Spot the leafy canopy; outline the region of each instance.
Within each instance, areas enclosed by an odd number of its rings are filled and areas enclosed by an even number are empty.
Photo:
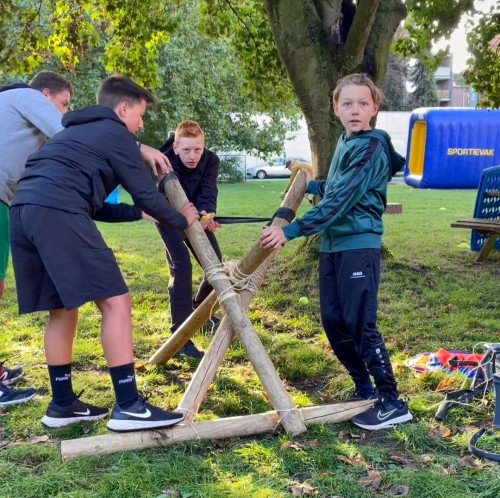
[[[0,61],[4,73],[30,74],[53,55],[69,70],[75,69],[90,47],[103,47],[99,60],[106,72],[118,71],[132,76],[141,84],[153,88],[159,84],[160,76],[158,63],[161,50],[179,24],[179,15],[183,15],[186,6],[200,10],[203,21],[193,28],[228,41],[238,54],[244,77],[244,88],[247,95],[260,105],[262,110],[293,100],[290,85],[283,66],[278,59],[274,41],[262,0],[107,0],[100,2],[85,0],[36,0],[3,0],[0,5]],[[396,41],[395,50],[404,57],[416,57],[429,68],[438,63],[429,54],[433,42],[443,37],[448,37],[457,25],[463,14],[474,12],[474,0],[405,0],[407,15],[405,25],[407,36]],[[487,105],[499,106],[500,98],[500,77],[498,43],[494,48],[490,43],[500,32],[499,7],[493,7],[491,12],[482,15],[468,36],[472,57],[464,80],[483,94]]]

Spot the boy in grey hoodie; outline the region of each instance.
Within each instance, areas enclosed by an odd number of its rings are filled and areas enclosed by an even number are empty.
[[[61,122],[62,115],[67,111],[73,91],[71,83],[56,73],[43,70],[33,78],[29,85],[18,83],[0,88],[0,139],[0,148],[2,155],[0,162],[0,298],[3,294],[9,254],[9,234],[8,211],[17,183],[24,169],[28,156],[40,148],[47,138],[51,137],[63,129]],[[13,389],[9,387],[23,376],[22,367],[6,368],[0,362],[0,407],[26,402],[36,394],[35,389]]]

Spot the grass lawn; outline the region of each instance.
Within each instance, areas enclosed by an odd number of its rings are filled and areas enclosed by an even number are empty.
[[[442,349],[473,351],[481,341],[500,342],[500,252],[493,252],[484,263],[474,263],[475,254],[458,246],[471,238],[468,230],[450,228],[451,221],[472,216],[476,192],[472,190],[423,190],[390,184],[388,201],[403,203],[403,214],[386,216],[384,241],[394,258],[384,260],[379,297],[379,326],[392,356],[401,393],[408,398],[415,421],[392,430],[368,433],[348,423],[311,426],[305,435],[293,437],[280,430],[270,435],[214,441],[194,441],[156,449],[62,461],[58,446],[60,440],[108,433],[104,421],[47,431],[40,422],[50,398],[43,349],[44,313],[18,317],[13,276],[10,268],[5,296],[0,303],[0,356],[8,365],[25,364],[26,376],[18,386],[36,386],[39,394],[30,402],[0,411],[0,498],[85,497],[272,498],[302,496],[356,498],[379,496],[436,497],[500,497],[500,470],[497,464],[472,458],[467,449],[468,438],[481,426],[491,427],[494,409],[493,394],[450,410],[443,424],[433,418],[446,389],[459,389],[465,380],[459,375],[432,374],[418,380],[403,361],[421,352]],[[328,346],[319,319],[316,257],[304,257],[301,240],[290,243],[279,250],[265,283],[247,311],[296,406],[316,405],[348,398],[353,386]],[[160,238],[154,226],[144,221],[130,224],[99,224],[105,238],[114,251],[134,298],[135,342],[139,387],[155,404],[175,409],[196,367],[196,361],[175,359],[162,366],[147,365],[147,360],[169,334],[168,271]],[[258,413],[272,409],[240,344],[234,342],[195,420]],[[100,316],[93,304],[82,306],[75,345],[73,385],[89,403],[111,406],[114,397],[99,341]],[[222,216],[270,216],[278,208],[285,181],[254,181],[239,185],[220,185],[218,214]],[[239,260],[255,242],[262,227],[258,224],[225,225],[217,234],[224,256],[229,260]],[[193,339],[200,348],[207,348],[211,335],[198,332]],[[482,446],[500,452],[499,441],[488,437]],[[310,298],[307,305],[298,304],[301,295]],[[194,280],[199,281],[202,272],[196,267]],[[304,201],[301,212],[309,208]]]

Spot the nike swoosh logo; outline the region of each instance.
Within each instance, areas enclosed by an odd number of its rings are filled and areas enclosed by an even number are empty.
[[[396,410],[397,409],[394,409],[388,412],[382,413],[384,412],[379,411],[377,415],[377,418],[382,421],[386,419],[393,414]]]
[[[149,409],[146,409],[145,413],[135,413],[123,411],[120,412],[123,413],[123,414],[138,418],[142,418],[144,419],[149,418],[151,417],[151,413]]]
[[[90,415],[90,411],[87,407],[87,410],[84,412],[74,412],[75,415],[79,415],[86,416]]]

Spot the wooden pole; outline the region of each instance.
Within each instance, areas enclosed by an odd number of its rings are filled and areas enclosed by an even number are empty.
[[[214,378],[228,348],[234,338],[235,334],[230,322],[225,316],[218,327],[207,350],[191,380],[176,411],[185,412],[185,422],[190,423],[198,412],[201,404]],[[240,291],[240,296],[242,307],[246,310],[250,304],[255,294],[250,290],[244,289]],[[272,261],[274,254],[271,254],[259,267],[257,271],[262,275],[265,274]]]
[[[204,269],[208,280],[214,288],[219,300],[251,362],[275,410],[283,414],[281,422],[287,431],[292,434],[299,434],[306,431],[305,425],[276,371],[250,321],[242,309],[241,301],[222,265],[208,240],[200,223],[196,221],[185,231]],[[180,210],[185,204],[189,202],[175,174],[169,174],[165,183],[165,192],[171,205],[176,209]],[[272,251],[268,251],[267,256]]]
[[[217,300],[217,293],[213,291],[174,333],[173,333],[149,359],[149,363],[156,364],[165,363],[173,357],[179,350],[199,329],[219,307]],[[252,274],[259,266],[272,252],[271,250],[262,248],[258,241],[241,260],[237,265],[234,271],[236,278],[240,280],[246,276]],[[289,209],[295,213],[298,209],[303,199],[306,188],[306,174],[299,171],[289,191],[280,207]],[[272,222],[272,226],[284,226],[288,224],[288,221],[282,217],[276,216]]]
[[[61,450],[62,458],[66,460],[81,456],[91,456],[171,445],[179,442],[191,440],[222,439],[233,437],[239,437],[274,432],[280,423],[280,417],[277,412],[273,411],[261,414],[241,416],[197,422],[189,425],[179,424],[167,429],[142,431],[122,433],[112,433],[104,435],[61,441]],[[369,400],[306,407],[298,409],[300,415],[307,425],[329,423],[336,423],[346,421],[368,409],[374,402]]]

